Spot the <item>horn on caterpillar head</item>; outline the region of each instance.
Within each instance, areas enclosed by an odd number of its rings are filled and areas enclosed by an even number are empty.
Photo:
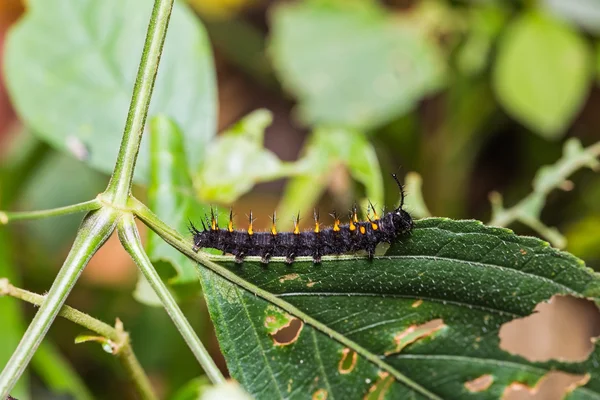
[[[401,199],[399,207],[395,210],[400,210],[403,208],[405,199],[405,194],[403,185],[400,182],[396,174],[394,173],[391,174],[398,186],[401,195]]]

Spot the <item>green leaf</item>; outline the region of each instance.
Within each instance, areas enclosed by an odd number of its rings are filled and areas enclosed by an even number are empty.
[[[196,201],[187,165],[183,134],[174,121],[163,115],[159,115],[150,121],[150,184],[148,190],[148,205],[161,219],[181,232],[188,232],[190,220],[198,222],[204,219],[205,214],[210,213],[209,207]],[[172,284],[189,284],[197,282],[195,263],[169,245],[154,232],[149,230],[146,246],[147,253],[153,264],[168,264],[176,270],[176,276],[168,281]],[[147,304],[156,305],[161,304],[155,296],[153,291],[141,277],[135,290],[136,298]]]
[[[233,202],[243,194],[251,190],[255,183],[277,179],[294,172],[294,166],[283,162],[272,152],[264,148],[264,131],[272,123],[272,113],[266,110],[260,109],[247,115],[232,127],[212,141],[206,149],[205,161],[193,179],[199,198],[228,204]]]
[[[12,100],[22,120],[46,141],[59,150],[72,154],[101,171],[109,172],[113,169],[122,134],[152,5],[147,0],[33,0],[28,2],[27,13],[14,27],[7,36],[5,68],[6,81]],[[209,44],[203,28],[196,18],[182,2],[175,2],[149,113],[150,117],[158,111],[170,115],[185,131],[190,166],[194,168],[202,161],[203,149],[214,134],[216,121],[215,81]],[[146,182],[148,175],[148,153],[145,141],[142,146],[136,167],[136,182]]]
[[[233,377],[258,398],[319,398],[355,398],[378,394],[383,398],[450,399],[499,399],[509,384],[519,382],[532,386],[545,374],[554,370],[575,374],[591,374],[588,383],[570,393],[571,398],[600,398],[600,350],[597,345],[589,359],[578,363],[552,361],[537,363],[499,349],[499,328],[503,323],[531,314],[537,304],[557,295],[587,297],[600,305],[600,278],[578,258],[554,249],[538,239],[517,236],[507,229],[486,227],[479,222],[433,218],[417,221],[412,233],[393,244],[384,256],[371,260],[354,256],[329,257],[319,265],[300,260],[291,266],[273,261],[266,268],[257,261],[248,261],[241,265],[233,263],[230,257],[218,257],[226,267],[240,277],[273,294],[273,298],[257,296],[219,278],[207,269],[200,268],[202,284],[220,344]],[[282,312],[301,326],[299,332],[290,332],[285,342],[273,335],[272,324]],[[484,375],[492,376],[491,386],[479,392],[470,392],[465,384]],[[269,302],[279,301],[280,310]]]
[[[493,80],[495,90],[500,102],[513,117],[544,137],[550,139],[562,136],[566,129],[582,106],[588,92],[591,76],[591,50],[585,40],[568,26],[541,14],[527,13],[516,19],[508,29],[500,42]]]
[[[509,15],[509,9],[503,4],[490,3],[468,8],[468,21],[470,28],[467,36],[463,44],[459,47],[456,58],[457,65],[461,72],[467,75],[476,75],[482,73],[488,65],[490,61],[490,55],[494,42],[504,26]]]
[[[383,184],[379,162],[375,150],[372,145],[363,133],[355,130],[338,128],[320,127],[312,133],[303,150],[304,154],[296,164],[296,170],[300,175],[289,182],[282,200],[278,208],[278,214],[282,216],[290,216],[290,218],[281,219],[280,227],[287,230],[291,224],[291,217],[298,212],[304,214],[311,210],[328,183],[337,166],[343,166],[347,168],[350,175],[365,187],[366,196],[377,207],[381,208],[383,204]]]
[[[185,385],[178,389],[176,393],[169,399],[173,400],[197,400],[201,399],[202,393],[210,386],[210,382],[207,377],[203,376],[204,377],[195,378],[186,383]]]
[[[330,124],[367,129],[380,125],[406,113],[413,108],[419,100],[439,87],[445,64],[437,50],[427,39],[425,35],[407,24],[398,21],[396,16],[388,13],[373,1],[308,0],[303,2],[285,3],[277,6],[272,14],[270,50],[275,69],[284,85],[298,100],[300,116],[304,122],[312,124]]]
[[[54,345],[46,341],[41,344],[33,358],[32,363],[36,372],[47,386],[55,393],[61,393],[70,395],[74,400],[92,400],[94,398],[74,367],[69,362],[59,351]]]

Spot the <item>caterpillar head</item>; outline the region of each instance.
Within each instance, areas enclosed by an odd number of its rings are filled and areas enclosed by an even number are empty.
[[[400,234],[405,233],[411,230],[413,226],[413,222],[412,218],[409,213],[400,208],[399,208],[390,213],[390,215],[394,228],[395,234]]]
[[[392,174],[393,178],[396,182],[400,191],[401,199],[399,207],[393,211],[390,215],[394,229],[396,234],[401,234],[407,232],[411,230],[413,226],[413,222],[412,218],[409,213],[403,210],[404,202],[405,198],[405,194],[403,186],[400,182],[396,174]]]
[[[202,248],[209,247],[209,238],[207,234],[208,233],[205,225],[203,221],[201,221],[204,228],[202,232],[194,226],[190,220],[189,225],[189,230],[191,234],[192,232],[193,238],[193,250],[196,252]]]

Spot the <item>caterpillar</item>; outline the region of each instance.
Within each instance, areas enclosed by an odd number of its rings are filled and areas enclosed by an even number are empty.
[[[320,263],[322,256],[352,253],[362,250],[366,251],[371,260],[374,255],[376,246],[382,242],[390,243],[400,236],[410,233],[413,226],[413,220],[409,213],[403,210],[405,194],[396,174],[391,174],[400,189],[401,199],[399,207],[379,217],[371,203],[367,212],[367,221],[359,222],[356,204],[351,210],[348,224],[341,224],[339,217],[335,211],[331,214],[334,222],[332,227],[321,229],[318,210],[314,212],[315,225],[313,230],[301,231],[299,227],[299,213],[294,220],[294,230],[290,232],[278,232],[276,226],[276,213],[272,217],[272,225],[269,232],[254,232],[252,212],[250,210],[248,227],[245,231],[233,229],[233,213],[231,209],[227,227],[223,229],[218,226],[218,218],[211,207],[211,219],[206,218],[207,225],[201,220],[203,231],[199,230],[190,221],[190,231],[193,235],[193,248],[196,252],[202,248],[214,248],[234,255],[236,262],[242,263],[246,256],[261,256],[261,262],[267,264],[272,257],[286,257],[286,263],[291,264],[296,257],[311,256],[314,263]],[[369,210],[374,214],[371,218]]]

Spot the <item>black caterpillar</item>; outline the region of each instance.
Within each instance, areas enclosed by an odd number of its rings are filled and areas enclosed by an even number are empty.
[[[215,248],[234,255],[237,263],[241,263],[246,256],[260,256],[263,263],[268,263],[271,257],[285,256],[287,263],[292,263],[297,256],[312,256],[314,263],[319,263],[322,256],[349,253],[365,250],[372,259],[376,246],[381,242],[391,243],[396,237],[409,233],[413,226],[413,221],[409,213],[403,210],[405,193],[396,175],[392,174],[400,190],[401,198],[400,206],[391,212],[386,213],[380,218],[371,204],[369,208],[373,213],[372,219],[367,211],[367,221],[359,222],[356,205],[352,210],[349,223],[341,225],[338,216],[335,211],[331,214],[334,219],[333,227],[321,229],[318,212],[314,212],[315,226],[312,231],[299,231],[299,215],[294,219],[294,232],[277,232],[275,213],[272,217],[272,226],[270,232],[253,232],[252,211],[249,216],[249,228],[245,231],[233,230],[233,215],[231,210],[227,229],[219,229],[217,217],[211,208],[211,219],[207,218],[208,228],[202,220],[203,232],[190,223],[190,230],[193,235],[194,251],[204,248]]]

